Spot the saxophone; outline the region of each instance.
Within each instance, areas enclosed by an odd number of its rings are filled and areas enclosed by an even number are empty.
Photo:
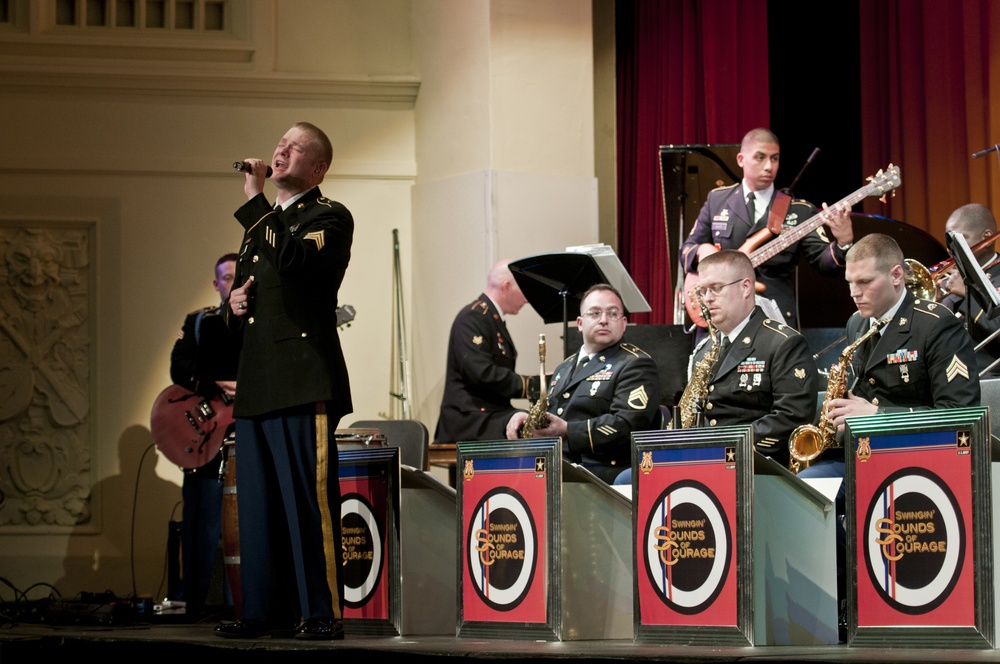
[[[831,399],[842,398],[846,391],[847,371],[856,350],[869,338],[880,331],[888,322],[887,318],[878,321],[856,340],[842,351],[837,363],[831,367],[826,391],[820,417],[819,425],[808,424],[797,427],[792,433],[789,439],[789,470],[796,474],[807,467],[827,449],[840,446],[836,438],[837,428],[828,416],[828,410]]]
[[[696,289],[693,294],[697,299],[703,317],[706,322],[710,338],[710,347],[692,369],[692,374],[678,402],[681,428],[690,428],[697,423],[698,416],[702,410],[702,405],[706,396],[713,366],[716,361],[720,347],[717,330],[712,324],[710,314],[700,293]],[[689,291],[688,298],[693,295]]]
[[[546,347],[545,334],[539,334],[539,360],[540,364],[539,375],[539,397],[531,406],[528,412],[528,417],[522,425],[519,434],[519,438],[532,438],[536,429],[545,428],[549,422],[547,411],[548,406],[545,365]]]

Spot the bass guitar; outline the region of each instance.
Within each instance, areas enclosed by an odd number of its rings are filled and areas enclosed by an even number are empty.
[[[150,421],[151,434],[158,450],[169,460],[184,469],[194,469],[205,465],[219,453],[229,426],[234,422],[233,411],[234,398],[224,393],[210,398],[203,397],[181,386],[171,384],[158,395],[153,404]],[[354,320],[356,313],[354,306],[345,304],[337,308],[337,325],[342,329]]]
[[[748,255],[755,269],[799,241],[824,223],[824,211],[793,227],[783,228],[778,236],[766,227],[746,239],[738,250]],[[901,185],[899,167],[889,164],[885,171],[879,170],[875,175],[868,178],[868,183],[839,201],[833,207],[844,204],[850,207],[870,196],[876,196],[884,200],[885,195]],[[692,322],[703,329],[707,324],[701,314],[700,308],[693,295],[693,291],[698,285],[698,273],[686,273],[683,287],[685,308]],[[758,293],[764,289],[758,284]]]

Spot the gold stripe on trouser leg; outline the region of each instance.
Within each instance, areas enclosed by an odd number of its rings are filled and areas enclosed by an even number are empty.
[[[332,607],[334,618],[342,619],[337,574],[337,563],[340,558],[335,550],[334,524],[339,522],[340,513],[336,515],[338,522],[334,522],[330,510],[328,486],[329,460],[329,429],[325,402],[317,402],[316,407],[315,425],[316,433],[316,485],[321,519],[327,582],[332,596]]]

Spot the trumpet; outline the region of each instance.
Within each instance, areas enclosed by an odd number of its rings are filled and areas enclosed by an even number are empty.
[[[916,298],[931,301],[940,301],[948,294],[947,285],[951,278],[949,273],[956,263],[954,257],[950,257],[928,268],[914,259],[904,259],[904,279],[906,288],[912,292]],[[991,235],[970,248],[973,254],[990,245],[1000,239],[1000,235]]]

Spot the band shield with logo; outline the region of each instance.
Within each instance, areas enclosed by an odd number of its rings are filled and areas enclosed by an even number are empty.
[[[558,535],[552,527],[552,514],[559,510],[560,460],[558,439],[540,439],[529,442],[459,443],[457,458],[459,556],[460,560],[458,636],[495,636],[558,639],[558,619],[560,608],[557,579]]]
[[[850,583],[848,643],[932,647],[994,647],[995,616],[993,574],[995,553],[992,538],[992,468],[988,409],[962,408],[849,418],[847,422],[847,515],[848,569],[856,583]]]
[[[635,433],[633,437],[633,537],[636,640],[645,642],[708,643],[747,645],[752,642],[749,623],[752,599],[748,575],[739,573],[739,550],[751,545],[747,510],[741,511],[741,496],[751,487],[752,459],[752,434],[749,427],[729,427],[713,430],[710,436],[698,429]]]
[[[344,612],[345,628],[350,634],[369,635],[401,635],[400,543],[399,518],[400,481],[399,447],[384,447],[359,450],[343,450],[339,451],[342,539],[340,560],[344,582]]]

